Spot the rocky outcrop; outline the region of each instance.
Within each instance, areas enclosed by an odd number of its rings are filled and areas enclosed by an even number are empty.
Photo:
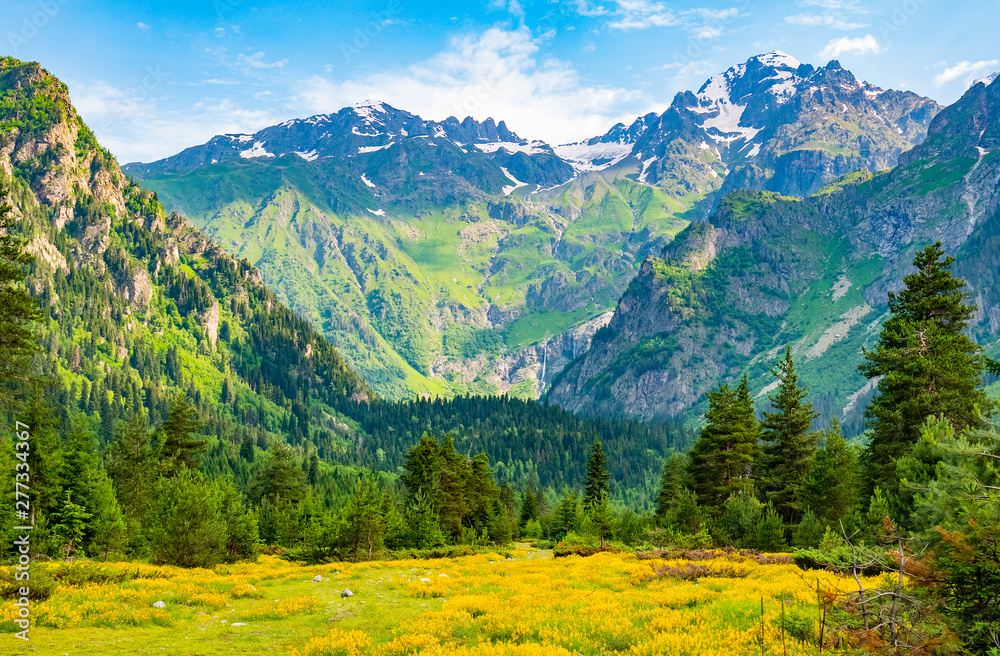
[[[482,377],[501,393],[505,393],[515,386],[526,381],[530,384],[534,396],[539,396],[547,386],[569,362],[586,352],[594,335],[611,320],[613,313],[607,312],[541,343],[490,359],[483,355],[467,360],[457,360],[440,357],[434,362],[434,372],[445,377],[453,376],[466,385]]]

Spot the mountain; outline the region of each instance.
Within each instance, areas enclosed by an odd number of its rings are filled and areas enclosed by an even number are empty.
[[[459,451],[487,454],[498,480],[554,489],[581,484],[592,441],[602,439],[617,482],[635,498],[648,500],[653,493],[660,454],[684,445],[691,435],[678,427],[623,420],[612,422],[583,419],[556,407],[518,399],[470,397],[392,402],[378,396],[345,362],[331,342],[279,300],[256,267],[225,252],[217,243],[175,214],[167,214],[154,193],[130,181],[73,108],[65,85],[36,64],[0,57],[0,182],[15,219],[11,231],[24,240],[36,260],[28,271],[27,286],[44,309],[32,374],[46,382],[38,390],[50,408],[57,437],[51,447],[79,450],[94,463],[132,417],[144,417],[154,426],[165,420],[178,393],[192,405],[208,445],[200,469],[213,479],[231,476],[242,493],[270,462],[278,445],[290,444],[295,465],[319,471],[309,479],[314,496],[329,507],[350,491],[360,466],[388,472],[390,480],[402,470],[407,453],[425,432],[440,436],[450,430]],[[60,457],[54,452],[40,455],[47,463]]]
[[[451,395],[475,391],[537,397],[568,362],[589,348],[591,335],[605,325],[646,255],[659,254],[690,221],[705,218],[727,190],[744,187],[802,196],[854,169],[880,170],[894,165],[899,154],[921,141],[938,104],[908,92],[886,91],[858,81],[834,61],[818,70],[781,53],[762,54],[709,79],[698,92],[679,93],[667,111],[613,126],[607,133],[578,143],[553,146],[522,138],[491,119],[430,121],[373,100],[329,114],[289,121],[251,134],[223,135],[158,162],[127,165],[124,171],[155,190],[167,208],[182,213],[229,251],[252,262],[281,299],[325,333],[377,393],[391,399],[409,398],[414,392]]]
[[[865,170],[856,171],[804,198],[793,198],[770,191],[738,191],[725,196],[706,222],[693,222],[657,257],[647,257],[607,327],[594,336],[590,350],[567,367],[553,384],[547,399],[580,413],[653,417],[682,416],[701,407],[706,390],[746,373],[761,404],[774,384],[768,372],[786,343],[790,342],[802,380],[825,415],[845,421],[855,433],[861,429],[860,413],[873,387],[856,372],[862,346],[871,346],[887,313],[887,291],[900,290],[916,249],[938,240],[956,257],[955,274],[967,278],[973,301],[980,305],[972,331],[991,354],[1000,349],[1000,307],[995,259],[1000,227],[1000,82],[974,84],[959,101],[935,115],[923,143],[900,155],[896,168],[875,174]]]
[[[579,172],[632,168],[638,181],[659,187],[677,199],[699,198],[712,192],[746,188],[776,191],[787,195],[806,196],[828,182],[857,169],[881,170],[893,166],[900,154],[923,140],[929,121],[941,108],[933,101],[910,92],[884,90],[858,80],[835,60],[818,69],[778,51],[753,57],[707,80],[697,92],[677,93],[669,109],[659,116],[651,114],[639,118],[629,127],[617,124],[603,137],[555,148],[556,153],[573,162]]]

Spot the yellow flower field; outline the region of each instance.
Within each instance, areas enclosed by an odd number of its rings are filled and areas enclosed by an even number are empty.
[[[761,654],[761,598],[764,604],[764,653],[818,654],[817,578],[823,590],[849,591],[855,582],[824,572],[804,572],[791,564],[762,564],[733,554],[712,560],[641,560],[629,553],[553,559],[551,553],[520,545],[507,556],[490,554],[451,559],[303,566],[265,555],[258,563],[223,566],[213,570],[190,570],[125,563],[105,565],[107,570],[138,573],[144,577],[113,583],[58,587],[48,600],[32,604],[31,642],[26,645],[10,632],[0,633],[0,653],[65,654],[154,653],[158,654],[293,653],[303,656],[338,655],[406,656],[411,655],[525,656],[590,654],[669,655],[752,655]],[[0,604],[0,629],[13,632],[14,602]],[[691,567],[701,568],[697,579],[676,575]],[[164,601],[166,608],[153,608],[155,601]],[[342,599],[345,587],[356,594]],[[787,631],[782,632],[782,605]]]

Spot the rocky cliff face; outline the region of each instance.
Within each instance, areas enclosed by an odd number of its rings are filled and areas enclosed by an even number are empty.
[[[956,104],[943,110],[931,123],[927,142],[900,156],[897,168],[877,176],[861,170],[801,201],[762,191],[727,194],[706,224],[692,223],[663,253],[663,259],[649,259],[622,299],[609,326],[594,338],[591,350],[569,365],[548,395],[552,401],[583,413],[679,416],[699,408],[705,391],[746,372],[763,402],[771,380],[768,371],[780,349],[790,342],[804,381],[827,414],[859,427],[859,395],[870,394],[869,382],[856,375],[861,345],[870,345],[886,312],[886,291],[900,289],[916,249],[939,239],[956,258],[955,273],[967,279],[973,300],[980,304],[975,331],[982,343],[993,344],[1000,333],[1000,296],[997,292],[996,244],[1000,243],[1000,122],[1000,84],[975,84]]]

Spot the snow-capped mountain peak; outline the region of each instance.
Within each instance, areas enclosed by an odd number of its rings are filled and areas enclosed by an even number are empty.
[[[970,88],[978,84],[983,84],[984,86],[988,86],[994,82],[1000,75],[1000,72],[996,72],[978,79],[974,80],[970,86]]]
[[[758,55],[752,58],[757,60],[766,66],[777,68],[788,67],[786,68],[796,69],[800,67],[802,62],[796,58],[781,51],[776,50],[764,54]]]

